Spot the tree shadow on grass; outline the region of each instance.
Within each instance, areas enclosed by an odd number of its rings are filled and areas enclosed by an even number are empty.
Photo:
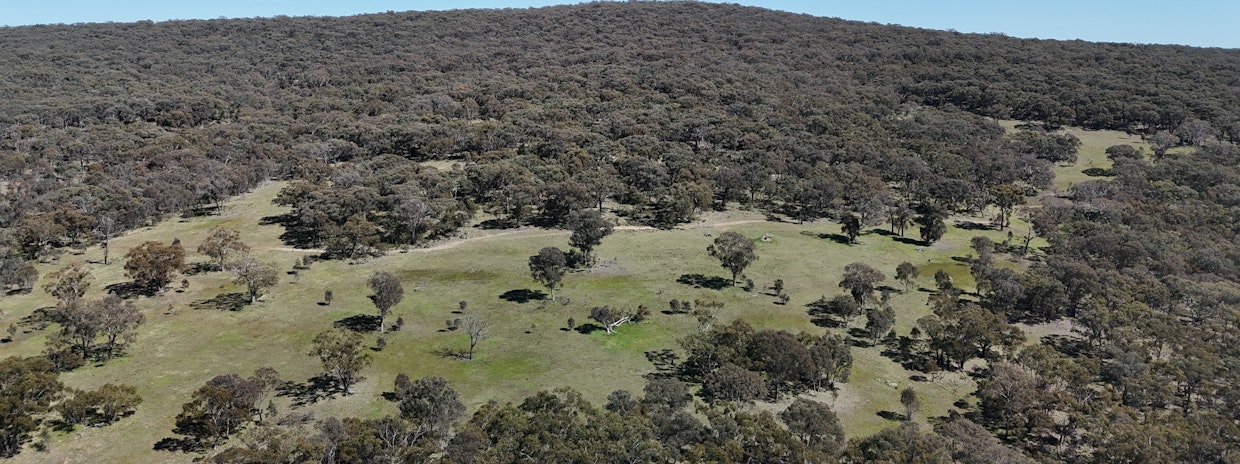
[[[123,299],[129,299],[141,296],[152,297],[158,292],[158,288],[150,285],[146,285],[131,281],[113,284],[106,286],[105,289],[108,293],[112,293]]]
[[[206,206],[200,206],[186,209],[181,214],[181,218],[186,219],[218,215],[222,212],[223,208],[221,206],[211,205]]]
[[[201,449],[201,445],[198,440],[191,437],[183,438],[166,437],[155,443],[152,449],[158,451],[164,451],[188,453],[197,451]]]
[[[831,312],[825,299],[820,299],[806,305],[808,314],[811,319],[811,323],[817,326],[825,328],[841,328],[846,326],[846,322],[837,315]]]
[[[848,329],[849,338],[851,346],[859,348],[867,348],[872,347],[872,340],[870,340],[869,335],[864,329],[854,327]]]
[[[876,413],[879,417],[887,420],[900,422],[905,419],[904,415],[896,412],[883,410]]]
[[[329,398],[341,391],[335,380],[322,375],[312,377],[303,383],[287,382],[276,388],[277,395],[292,398],[291,407],[298,408],[313,404],[323,399]]]
[[[455,359],[468,360],[468,354],[465,350],[448,348],[440,348],[432,350],[432,354],[444,358]]]
[[[515,290],[510,290],[500,295],[499,298],[503,300],[520,304],[535,300],[543,300],[547,298],[546,294],[540,290],[522,289],[513,289]]]
[[[678,277],[677,282],[683,284],[692,286],[696,288],[706,288],[714,290],[720,290],[732,286],[732,281],[723,277],[713,276],[708,277],[702,274],[684,274]]]
[[[881,355],[890,359],[899,364],[906,370],[916,372],[928,373],[934,363],[930,355],[926,352],[914,349],[917,341],[907,336],[900,336],[896,343],[890,343],[881,351]],[[915,375],[911,377],[919,377],[921,376]]]
[[[905,244],[919,246],[928,246],[924,241],[902,236],[892,237],[894,241]]]
[[[197,262],[189,265],[184,274],[188,276],[212,272],[221,270],[219,266],[215,263],[205,262]]]
[[[519,222],[509,219],[496,218],[483,221],[476,226],[478,229],[491,230],[512,229],[520,226]]]
[[[29,314],[21,318],[17,323],[17,325],[41,329],[49,323],[53,321],[52,313],[57,307],[51,306],[34,309],[30,314]]]
[[[361,333],[369,333],[378,330],[380,322],[379,316],[364,314],[359,314],[352,316],[346,317],[333,322],[333,327],[344,328]]]
[[[1082,173],[1088,176],[1093,177],[1114,177],[1112,170],[1095,167],[1082,170]]]
[[[577,326],[574,330],[579,333],[587,335],[596,331],[605,330],[602,326],[595,324],[591,323],[588,323]]]
[[[841,234],[831,233],[818,233],[818,234],[808,231],[801,231],[800,234],[804,236],[815,237],[819,239],[830,240],[842,244],[851,244],[851,242],[847,236]]]
[[[959,228],[965,230],[993,230],[993,228],[990,224],[968,221],[961,221],[954,224]]]
[[[811,314],[811,323],[817,326],[825,328],[841,328],[845,326],[845,323],[833,316],[826,314]]]
[[[49,426],[51,430],[64,433],[74,431],[75,425],[60,419],[54,419],[46,422]]]
[[[316,238],[312,232],[307,228],[299,227],[297,216],[292,213],[286,213],[286,214],[267,216],[260,219],[259,225],[279,225],[284,227],[284,231],[279,238],[286,245],[295,248],[309,249],[317,246]]]
[[[821,239],[830,240],[840,244],[849,245],[854,243],[846,236],[841,234],[829,233],[817,234],[817,237]]]
[[[679,368],[677,362],[680,356],[670,349],[663,349],[661,350],[651,350],[644,353],[647,360],[651,362],[655,368],[655,372],[648,374],[648,377],[669,378],[674,378],[679,376]]]
[[[249,303],[249,299],[245,294],[236,292],[219,294],[213,298],[191,302],[190,308],[201,310],[236,311],[240,311],[245,305]]]

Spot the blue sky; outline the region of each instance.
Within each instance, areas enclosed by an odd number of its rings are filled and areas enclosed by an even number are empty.
[[[1142,0],[1043,0],[1037,1],[981,0],[736,0],[730,2],[814,15],[936,29],[952,29],[962,32],[1000,32],[1011,36],[1115,42],[1180,44],[1211,47],[1240,48],[1240,0],[1187,0],[1178,2]],[[293,16],[334,16],[389,11],[483,8],[530,7],[580,2],[576,0],[279,0],[221,0],[192,2],[172,0],[11,0],[0,6],[0,25],[5,25],[182,19],[205,19],[284,15]]]

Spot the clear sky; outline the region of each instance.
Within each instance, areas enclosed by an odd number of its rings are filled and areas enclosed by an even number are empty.
[[[1000,32],[1011,36],[1115,42],[1177,44],[1211,47],[1240,48],[1240,0],[1074,0],[800,0],[736,0],[729,2],[813,15],[937,29],[952,29],[962,32]],[[0,25],[13,25],[150,20],[231,18],[280,15],[297,16],[335,16],[388,11],[457,9],[462,8],[522,8],[581,2],[577,0],[223,0],[194,1],[172,0],[4,0],[0,6]]]

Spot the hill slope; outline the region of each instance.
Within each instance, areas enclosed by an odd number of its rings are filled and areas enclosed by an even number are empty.
[[[269,360],[292,382],[277,403],[325,415],[377,418],[396,407],[380,399],[395,373],[444,373],[471,406],[499,398],[522,406],[489,406],[457,431],[500,459],[522,434],[536,436],[570,410],[619,428],[584,426],[542,452],[588,453],[590,444],[629,442],[589,434],[622,429],[648,439],[640,449],[682,459],[763,461],[781,450],[812,457],[808,444],[760,412],[785,405],[712,410],[713,422],[652,406],[606,411],[592,407],[614,388],[641,389],[639,374],[659,367],[698,386],[727,362],[772,387],[807,388],[805,375],[785,383],[772,356],[830,343],[822,335],[852,336],[855,382],[839,389],[851,460],[877,460],[892,443],[913,443],[960,460],[1013,452],[994,438],[1045,461],[1134,460],[1214,463],[1235,448],[1237,303],[1240,299],[1238,120],[1240,51],[1029,40],[863,24],[737,6],[688,2],[628,2],[532,9],[0,28],[0,227],[4,320],[22,328],[2,353],[57,358],[74,352],[49,341],[67,325],[43,286],[61,266],[82,260],[98,278],[87,298],[134,286],[117,263],[100,265],[98,244],[109,243],[115,258],[146,240],[184,239],[191,251],[214,224],[235,228],[282,271],[307,254],[327,260],[282,278],[265,303],[249,306],[229,276],[199,262],[185,289],[132,298],[147,317],[132,352],[60,374],[69,386],[91,388],[109,380],[135,383],[148,402],[116,426],[52,434],[56,458],[87,453],[118,461],[192,458],[151,449],[153,439],[170,435],[180,404],[215,374],[246,374]],[[364,278],[389,268],[408,286],[408,329],[392,338],[353,396],[320,398],[309,340],[332,324],[364,330],[369,322]],[[569,304],[536,307],[526,260],[542,246],[558,245],[589,210],[632,227],[605,240],[600,267],[568,276]],[[705,218],[761,241],[751,293],[711,276],[703,229],[675,229]],[[724,302],[716,320],[667,311],[616,336],[558,330],[569,316],[582,326],[593,307],[662,309],[671,298]],[[922,272],[919,283],[883,302],[839,287],[845,264],[868,263],[887,276],[906,259]],[[444,358],[464,340],[448,327],[461,300],[498,323],[490,365]],[[920,418],[958,410],[968,415],[927,434],[908,426],[864,438],[902,415],[895,401],[905,378],[924,395]],[[307,422],[263,430],[267,446],[284,433],[326,444],[340,428]],[[406,422],[350,421],[353,451]],[[734,344],[688,340],[676,354],[696,360],[671,363],[659,353],[702,328]],[[864,327],[884,318],[885,304],[896,314],[892,338]],[[434,436],[400,452],[438,451],[447,435]],[[866,317],[831,313],[851,300],[868,305]],[[762,291],[785,279],[788,305]],[[315,304],[334,286],[342,300],[328,307]],[[1011,322],[1045,337],[1023,342]],[[534,393],[567,382],[582,392]],[[461,234],[493,237],[454,243]],[[27,447],[19,459],[45,458]],[[226,199],[263,186],[234,204]]]

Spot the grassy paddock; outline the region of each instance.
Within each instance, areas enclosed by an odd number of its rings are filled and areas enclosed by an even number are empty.
[[[528,275],[527,258],[543,246],[567,247],[567,232],[532,229],[513,231],[465,230],[466,240],[386,256],[362,262],[320,261],[295,277],[287,274],[259,303],[234,311],[215,309],[203,303],[219,295],[243,291],[220,271],[189,276],[190,287],[135,300],[148,319],[127,356],[64,374],[64,381],[75,388],[93,388],[108,382],[134,383],[145,400],[134,415],[110,426],[57,434],[49,454],[27,450],[15,462],[191,462],[193,455],[153,451],[152,444],[172,435],[173,419],[192,392],[215,374],[249,374],[262,365],[275,367],[286,380],[301,383],[318,373],[317,362],[306,355],[315,334],[348,317],[374,314],[364,280],[377,269],[396,273],[406,285],[406,295],[387,320],[405,319],[404,329],[386,335],[387,349],[371,352],[374,362],[351,395],[317,399],[278,397],[281,412],[306,411],[320,416],[345,415],[373,417],[397,411],[383,397],[396,374],[445,376],[472,408],[490,400],[517,401],[539,390],[569,385],[597,403],[618,388],[640,393],[644,374],[654,370],[644,352],[677,347],[676,340],[698,329],[693,316],[664,314],[670,299],[722,301],[720,324],[742,316],[757,327],[820,334],[827,330],[811,324],[805,306],[822,296],[838,295],[843,266],[862,261],[887,274],[886,285],[902,288],[894,279],[895,265],[908,260],[922,270],[916,287],[933,288],[933,272],[945,269],[965,289],[974,285],[962,258],[970,254],[969,239],[980,234],[1002,243],[1006,231],[950,229],[941,241],[928,247],[902,242],[876,228],[864,230],[856,245],[844,245],[829,238],[841,232],[839,224],[768,222],[758,213],[735,210],[711,214],[677,231],[622,230],[605,239],[596,251],[598,266],[567,275],[554,303],[547,299],[521,302],[501,297],[512,290],[543,291]],[[814,395],[836,406],[849,436],[862,436],[896,424],[879,416],[880,411],[900,412],[899,389],[913,385],[923,397],[920,417],[943,415],[976,387],[962,374],[941,374],[932,382],[909,380],[914,374],[881,355],[878,347],[857,347],[851,381],[836,392]],[[270,202],[283,184],[272,182],[228,203],[222,215],[165,221],[114,240],[114,258],[146,240],[182,239],[194,263],[207,259],[192,252],[213,226],[236,227],[257,256],[288,271],[296,259],[309,253],[289,249],[279,241],[280,227],[260,224],[260,219],[285,211]],[[757,241],[758,260],[745,271],[757,290],[696,288],[676,281],[685,273],[727,278],[728,274],[704,250],[725,229],[756,239],[768,234],[770,241]],[[565,321],[572,316],[578,326],[588,323],[589,308],[602,305],[632,309],[644,304],[654,313],[650,321],[621,327],[616,335],[568,331]],[[465,334],[446,329],[461,301],[467,301],[467,312],[492,322],[494,337],[481,343],[471,362],[442,355],[468,346]],[[100,250],[92,248],[84,253],[63,255],[58,263],[40,265],[43,274],[75,261],[87,262],[96,278],[88,298],[100,298],[108,284],[126,282],[120,258],[103,267]],[[924,290],[894,294],[898,334],[906,335],[919,317],[930,314]],[[0,300],[6,324],[54,303],[42,290]],[[1057,175],[1070,177],[1094,162],[1116,134],[1084,133],[1081,161],[1057,168]],[[14,342],[0,345],[1,356],[39,354],[49,331],[25,325]],[[766,288],[782,278],[791,302],[780,306]],[[988,214],[955,218],[953,222],[988,222]],[[336,296],[329,307],[320,301],[326,288]],[[1020,234],[1029,226],[1016,219],[1013,228]],[[369,333],[365,343],[373,347],[379,334]],[[1019,262],[1001,258],[1001,265],[1021,266]],[[783,403],[754,406],[782,410]],[[853,329],[865,324],[862,316],[853,320]]]
[[[90,389],[107,382],[135,383],[145,401],[136,414],[106,428],[87,428],[57,436],[50,453],[23,452],[17,462],[58,461],[190,461],[191,455],[152,451],[154,442],[171,435],[174,417],[195,388],[216,374],[245,374],[269,364],[289,380],[301,383],[318,373],[316,362],[307,355],[313,335],[348,317],[373,313],[364,280],[377,269],[396,273],[405,283],[406,295],[387,322],[403,317],[404,329],[386,335],[387,349],[371,353],[375,361],[350,396],[325,398],[297,407],[295,397],[280,397],[276,402],[282,411],[311,411],[320,416],[341,415],[374,416],[395,412],[394,406],[381,398],[396,374],[445,376],[472,407],[491,399],[514,402],[539,390],[569,385],[598,403],[616,388],[639,392],[653,366],[645,359],[645,351],[677,347],[675,340],[698,329],[692,316],[663,314],[670,299],[723,301],[720,323],[742,316],[758,327],[822,333],[808,318],[805,305],[822,296],[836,294],[843,266],[854,261],[867,262],[891,276],[897,263],[908,260],[928,269],[942,267],[963,278],[968,271],[951,257],[966,254],[968,238],[979,232],[951,229],[944,241],[930,248],[902,243],[872,230],[862,234],[857,245],[843,245],[823,236],[839,233],[839,224],[823,222],[804,224],[761,222],[758,214],[737,211],[707,215],[706,221],[671,231],[617,231],[598,248],[599,266],[568,275],[556,299],[519,302],[500,298],[509,290],[543,290],[528,277],[526,258],[542,246],[566,247],[566,233],[535,230],[479,238],[435,251],[413,250],[363,262],[321,261],[295,277],[288,275],[257,304],[230,312],[202,304],[218,295],[242,291],[220,272],[188,276],[190,287],[136,300],[148,319],[127,356],[64,374],[67,385]],[[286,270],[305,252],[289,251],[278,239],[279,227],[259,224],[259,219],[283,211],[269,203],[282,184],[271,183],[229,203],[223,215],[164,222],[117,239],[112,249],[116,256],[146,240],[180,239],[192,251],[213,226],[237,227],[258,256]],[[847,408],[842,416],[850,435],[867,434],[891,424],[876,413],[898,410],[898,393],[882,381],[909,384],[910,373],[878,354],[878,348],[858,348],[854,382],[842,388],[833,402]],[[759,260],[746,271],[759,290],[696,288],[676,281],[683,274],[727,277],[726,272],[704,252],[716,234],[728,228],[756,239],[769,234],[771,241],[758,241]],[[647,323],[621,326],[617,334],[568,332],[565,321],[571,316],[579,326],[588,323],[589,308],[600,304],[631,309],[644,304],[655,314]],[[472,363],[440,354],[467,346],[466,335],[445,329],[463,299],[471,313],[494,323],[494,337],[482,343]],[[124,282],[123,259],[103,267],[99,249],[68,256],[39,269],[46,273],[72,261],[87,261],[96,278],[88,298],[100,298],[106,285]],[[894,296],[900,317],[896,330],[906,334],[915,319],[928,313],[923,291]],[[42,290],[1,300],[7,321],[54,303]],[[970,387],[942,387],[926,383],[926,414],[942,414]],[[52,328],[19,333],[16,342],[0,346],[3,355],[37,355]],[[781,278],[792,300],[784,306],[762,290]],[[320,305],[325,288],[334,290],[333,304]],[[919,279],[919,286],[930,287],[932,271]],[[372,347],[379,334],[370,333],[365,342]],[[205,261],[205,256],[191,255],[190,262]],[[740,224],[711,228],[711,223]]]
[[[1076,136],[1081,142],[1077,161],[1069,165],[1057,165],[1055,171],[1054,191],[1059,194],[1066,194],[1073,185],[1084,181],[1100,179],[1095,175],[1086,174],[1092,169],[1110,170],[1112,162],[1106,156],[1105,149],[1113,145],[1128,144],[1143,150],[1147,157],[1153,157],[1151,147],[1139,136],[1121,131],[1105,130],[1088,130],[1069,126],[1061,131]],[[999,124],[1009,132],[1017,130],[1016,126],[1023,123],[1021,121],[1007,120],[998,120]]]

